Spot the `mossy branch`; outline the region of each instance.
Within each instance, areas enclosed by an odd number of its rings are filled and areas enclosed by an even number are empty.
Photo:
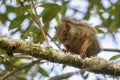
[[[71,66],[82,69],[83,71],[85,70],[97,73],[105,74],[109,75],[113,75],[120,76],[120,63],[113,63],[105,60],[101,58],[96,57],[86,58],[83,60],[81,60],[80,56],[76,55],[73,55],[69,53],[63,53],[63,52],[59,50],[55,50],[51,48],[46,48],[39,46],[41,45],[31,43],[31,42],[26,41],[22,40],[12,39],[7,37],[1,36],[0,37],[0,48],[6,50],[6,51],[10,51],[14,53],[23,53],[28,55],[32,55],[34,57],[43,59],[53,62],[57,63],[66,64],[70,66]]]

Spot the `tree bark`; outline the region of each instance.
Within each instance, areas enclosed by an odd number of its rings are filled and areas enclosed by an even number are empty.
[[[82,60],[79,55],[75,55],[74,53],[74,55],[69,52],[67,53],[65,53],[59,50],[56,50],[52,48],[45,48],[37,44],[34,44],[30,42],[22,40],[14,39],[9,38],[4,36],[0,36],[0,48],[6,50],[8,53],[9,51],[12,52],[8,54],[15,53],[13,54],[17,53],[21,53],[33,56],[34,57],[39,58],[53,62],[57,63],[66,64],[70,66],[77,67],[75,68],[80,68],[82,72],[83,71],[85,70],[92,72],[103,74],[112,75],[120,76],[120,63],[115,63],[108,61],[105,60],[101,58],[96,57],[86,58]]]

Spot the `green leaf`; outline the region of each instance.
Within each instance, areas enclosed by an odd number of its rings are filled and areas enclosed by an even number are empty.
[[[0,48],[0,53],[5,54],[6,54],[6,51]]]
[[[18,66],[22,65],[23,63],[21,59],[14,59],[14,64]]]
[[[4,65],[7,70],[11,71],[15,68],[12,66],[11,65],[7,60],[3,62]]]
[[[22,33],[21,37],[22,39],[26,39],[28,36],[32,38],[34,44],[35,43],[40,43],[38,42],[42,43],[44,40],[43,35],[41,31],[38,27],[32,25],[30,26],[24,31]]]
[[[114,60],[120,58],[120,54],[113,56],[108,60]]]
[[[21,27],[19,25],[16,30],[10,33],[12,34],[12,35],[19,31],[21,31]]]
[[[56,4],[48,3],[46,3],[40,6],[45,8],[43,12],[42,11],[41,15],[43,19],[43,22],[46,24],[50,22],[50,20],[51,20],[56,16],[59,11],[61,6],[60,6]]]
[[[48,77],[48,73],[42,68],[40,66],[39,71],[43,76],[44,76]]]
[[[84,78],[85,79],[87,79],[89,75],[89,73],[85,75]]]
[[[6,12],[5,14],[1,14],[0,12],[0,22],[4,24],[5,24],[5,23],[8,19]]]
[[[99,28],[102,26],[95,26],[95,28],[97,31],[97,33],[106,33],[104,31]]]
[[[18,8],[16,8],[16,14],[19,15],[23,15],[29,8],[30,10],[31,5],[25,5],[27,6],[22,6]]]
[[[6,12],[7,14],[11,12],[15,12],[16,11],[16,7],[12,6],[6,6]]]
[[[62,1],[62,6],[60,10],[60,13],[64,16],[66,12],[67,8],[66,5],[67,5],[69,1]]]
[[[83,19],[89,20],[88,19],[90,18],[91,14],[91,12],[90,12],[93,7],[93,5],[90,5],[88,8],[86,13],[85,14],[85,15]]]
[[[85,72],[81,71],[80,72],[81,76],[85,79],[87,79],[89,75],[89,73],[87,73],[84,71]]]
[[[40,6],[46,8],[55,7],[61,7],[59,5],[52,3],[45,3]]]
[[[21,16],[18,16],[14,19],[11,21],[9,28],[9,30],[16,28],[19,26],[20,26],[20,24],[25,20],[23,19],[28,18],[24,15],[19,15]]]
[[[22,15],[32,6],[30,5],[26,5],[24,6],[15,7],[11,6],[6,6],[7,8],[7,12],[6,13],[12,12],[16,13],[17,16]]]

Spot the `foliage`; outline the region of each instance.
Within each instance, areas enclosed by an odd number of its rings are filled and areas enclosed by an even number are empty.
[[[95,27],[98,32],[98,34],[111,34],[114,38],[115,32],[116,34],[119,30],[120,26],[120,18],[119,20],[120,14],[119,12],[120,8],[120,1],[118,0],[114,1],[110,0],[103,1],[105,0],[86,0],[84,1],[85,9],[84,11],[80,11],[81,9],[81,5],[75,7],[70,4],[72,2],[76,2],[73,0],[51,0],[51,2],[48,1],[50,0],[33,0],[34,3],[36,8],[41,10],[42,12],[37,14],[36,16],[32,3],[31,5],[31,0],[16,0],[16,3],[15,0],[1,0],[0,3],[0,10],[1,8],[0,15],[0,25],[4,25],[5,26],[0,26],[1,29],[7,27],[5,22],[9,22],[10,23],[8,27],[8,34],[12,36],[9,37],[11,37],[17,33],[19,33],[20,39],[29,39],[31,42],[40,44],[44,44],[45,40],[44,39],[43,34],[41,30],[36,21],[37,21],[36,18],[37,16],[39,18],[41,23],[48,33],[51,31],[52,31],[52,25],[50,24],[54,19],[58,24],[61,17],[62,16],[69,16],[67,12],[67,11],[71,10],[71,15],[69,15],[73,17],[77,14],[84,16],[80,19],[89,20],[90,20],[90,18],[94,16],[98,16],[101,22],[101,24],[95,26]],[[29,58],[27,54],[27,56],[22,54],[17,54],[17,56],[23,56],[20,58],[12,57],[12,58],[6,55],[6,51],[0,49],[0,76],[4,76],[4,75],[18,67],[23,65],[27,63],[25,62],[33,62],[31,61],[35,58],[31,57]],[[15,77],[12,77],[12,75],[9,79],[25,80],[26,78],[26,76],[24,74],[28,75],[29,72],[29,70],[30,72],[34,65],[27,67],[16,74],[15,73]],[[36,71],[35,76],[32,76],[31,74],[31,78],[34,78],[38,74],[40,74],[41,78],[48,78],[50,77],[49,73],[53,71],[55,67],[50,68],[49,70],[45,69],[42,67],[37,67],[38,71]],[[85,79],[87,79],[89,75],[90,74],[85,75],[85,73],[81,73],[82,77]],[[113,56],[110,60],[118,59],[120,56],[120,55],[115,55],[117,56]],[[56,35],[50,35],[56,40],[57,40]],[[14,18],[10,18],[11,14],[12,14]],[[106,2],[110,5],[106,5],[104,4]],[[5,12],[2,12],[2,9],[5,9]],[[106,32],[102,29],[107,29],[107,32]],[[83,0],[81,0],[79,1],[83,2]],[[25,25],[23,27],[23,24],[27,24]],[[63,67],[63,68],[64,69],[66,66]],[[43,8],[43,10],[40,9]],[[49,64],[54,64],[52,63],[51,63]],[[41,63],[40,66],[42,65]]]

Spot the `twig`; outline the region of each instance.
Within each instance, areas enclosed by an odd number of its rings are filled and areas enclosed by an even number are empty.
[[[31,0],[35,13],[36,17],[37,20],[35,20],[36,22],[39,26],[42,31],[43,34],[47,44],[49,45],[48,41],[45,35],[45,34],[54,42],[57,47],[61,50],[60,46],[56,43],[54,39],[52,38],[51,37],[47,32],[42,26],[40,22],[38,17],[37,16],[37,12],[35,6],[33,2],[33,0]]]
[[[23,54],[25,55],[19,54],[14,54],[14,58],[19,59],[32,59],[32,56],[28,55]]]
[[[84,12],[77,9],[73,8],[69,6],[68,7],[68,8],[73,9],[73,10],[78,12],[79,13],[85,14],[84,13]]]
[[[66,73],[61,75],[55,76],[50,78],[49,80],[59,80],[66,79],[70,77],[76,73],[77,72],[68,72],[70,73]]]
[[[25,64],[15,69],[9,73],[4,76],[3,76],[2,80],[4,80],[13,75],[17,72],[22,70],[29,66],[32,66],[33,64],[40,63],[41,60],[37,60],[30,63],[26,64]]]
[[[62,50],[58,44],[57,44],[53,38],[51,38],[51,37],[44,28],[43,28],[46,34],[55,44],[60,50]]]
[[[105,51],[109,51],[116,52],[120,52],[120,50],[118,49],[114,49],[104,48],[101,50]]]
[[[32,57],[30,56],[14,56],[14,58],[19,59],[32,59]]]
[[[44,27],[42,27],[45,33],[54,43],[61,51],[62,49],[60,47],[55,41],[47,32]],[[30,16],[31,19],[36,22],[36,24],[40,25],[39,24],[38,20],[37,22],[36,19],[34,17]],[[31,15],[29,11],[28,10],[29,15]]]
[[[18,66],[15,65],[10,61],[6,58],[4,56],[0,55],[0,58],[4,60],[4,62],[6,62],[12,66],[12,67],[16,68]]]
[[[38,25],[40,28],[43,34],[45,40],[47,44],[48,47],[49,45],[49,43],[47,39],[44,31],[40,21],[37,15],[38,15],[34,4],[33,1],[34,0],[31,0],[33,8],[35,12],[36,21],[38,24]]]

